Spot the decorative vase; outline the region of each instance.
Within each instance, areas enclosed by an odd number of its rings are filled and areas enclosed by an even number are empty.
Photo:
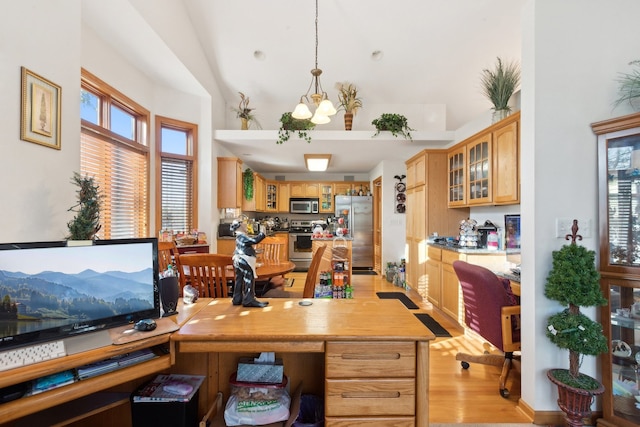
[[[352,130],[353,114],[354,113],[346,112],[344,115],[345,130],[347,131],[351,131]]]
[[[511,111],[507,109],[495,109],[492,115],[492,124],[500,121],[504,119],[508,116],[510,115]]]
[[[248,130],[248,119],[244,118],[241,117],[241,130]]]
[[[583,426],[583,419],[591,416],[591,406],[594,396],[602,394],[605,390],[601,383],[597,389],[589,390],[572,387],[560,381],[555,377],[554,373],[560,371],[567,371],[563,369],[551,369],[547,371],[547,376],[552,383],[556,384],[558,391],[558,398],[557,403],[559,407],[565,414],[565,419],[569,427],[579,427]]]

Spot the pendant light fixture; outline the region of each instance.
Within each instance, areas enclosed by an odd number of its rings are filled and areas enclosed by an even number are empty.
[[[311,118],[311,122],[315,124],[325,124],[330,122],[329,116],[335,115],[338,112],[329,99],[327,94],[322,88],[320,81],[320,77],[322,70],[318,68],[318,0],[315,0],[316,9],[315,10],[315,68],[311,70],[312,78],[311,83],[305,95],[302,96],[299,103],[292,113],[292,117],[298,119],[307,119]],[[308,103],[310,97],[316,109],[313,115],[307,104]],[[308,95],[313,87],[314,93]]]

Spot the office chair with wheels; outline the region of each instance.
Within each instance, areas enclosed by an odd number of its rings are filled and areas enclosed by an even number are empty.
[[[514,356],[514,352],[520,351],[520,329],[519,325],[520,307],[516,297],[512,294],[508,280],[500,278],[489,270],[481,266],[470,264],[459,260],[453,262],[453,267],[460,282],[463,295],[465,318],[465,324],[490,344],[500,350],[503,354],[489,354],[485,347],[485,354],[477,355],[458,353],[455,359],[461,361],[462,368],[469,369],[469,363],[478,363],[502,367],[499,383],[499,390],[502,397],[507,398],[510,394],[505,384],[512,365],[519,369],[519,356]]]

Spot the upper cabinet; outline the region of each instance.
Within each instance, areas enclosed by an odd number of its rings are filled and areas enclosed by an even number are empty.
[[[519,204],[520,200],[520,143],[519,139],[520,125],[520,112],[516,112],[510,116],[469,138],[457,144],[448,151],[448,207]]]
[[[219,209],[226,208],[241,208],[243,203],[242,184],[242,162],[240,159],[231,157],[217,157],[218,175],[218,190],[217,205]]]
[[[280,210],[278,192],[278,182],[266,180],[265,184],[266,192],[265,191],[266,203],[265,210],[268,212],[279,212]]]
[[[313,182],[290,182],[290,197],[311,197],[315,198],[319,197],[319,190],[320,184]]]
[[[330,182],[328,183],[319,183],[320,198],[319,203],[320,204],[319,209],[320,213],[334,213],[334,199],[333,186]]]

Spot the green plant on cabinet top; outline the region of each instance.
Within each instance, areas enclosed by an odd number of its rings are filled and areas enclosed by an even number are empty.
[[[384,113],[378,118],[373,120],[372,123],[376,128],[376,132],[373,137],[377,136],[382,131],[389,131],[395,138],[399,133],[406,139],[413,140],[410,131],[415,131],[408,126],[408,121],[404,115],[392,113]]]
[[[296,119],[292,117],[290,112],[284,112],[280,119],[281,125],[278,132],[278,137],[277,144],[281,144],[289,140],[291,132],[297,132],[299,138],[305,140],[309,143],[311,142],[311,138],[306,131],[313,130],[316,126],[308,119]]]

